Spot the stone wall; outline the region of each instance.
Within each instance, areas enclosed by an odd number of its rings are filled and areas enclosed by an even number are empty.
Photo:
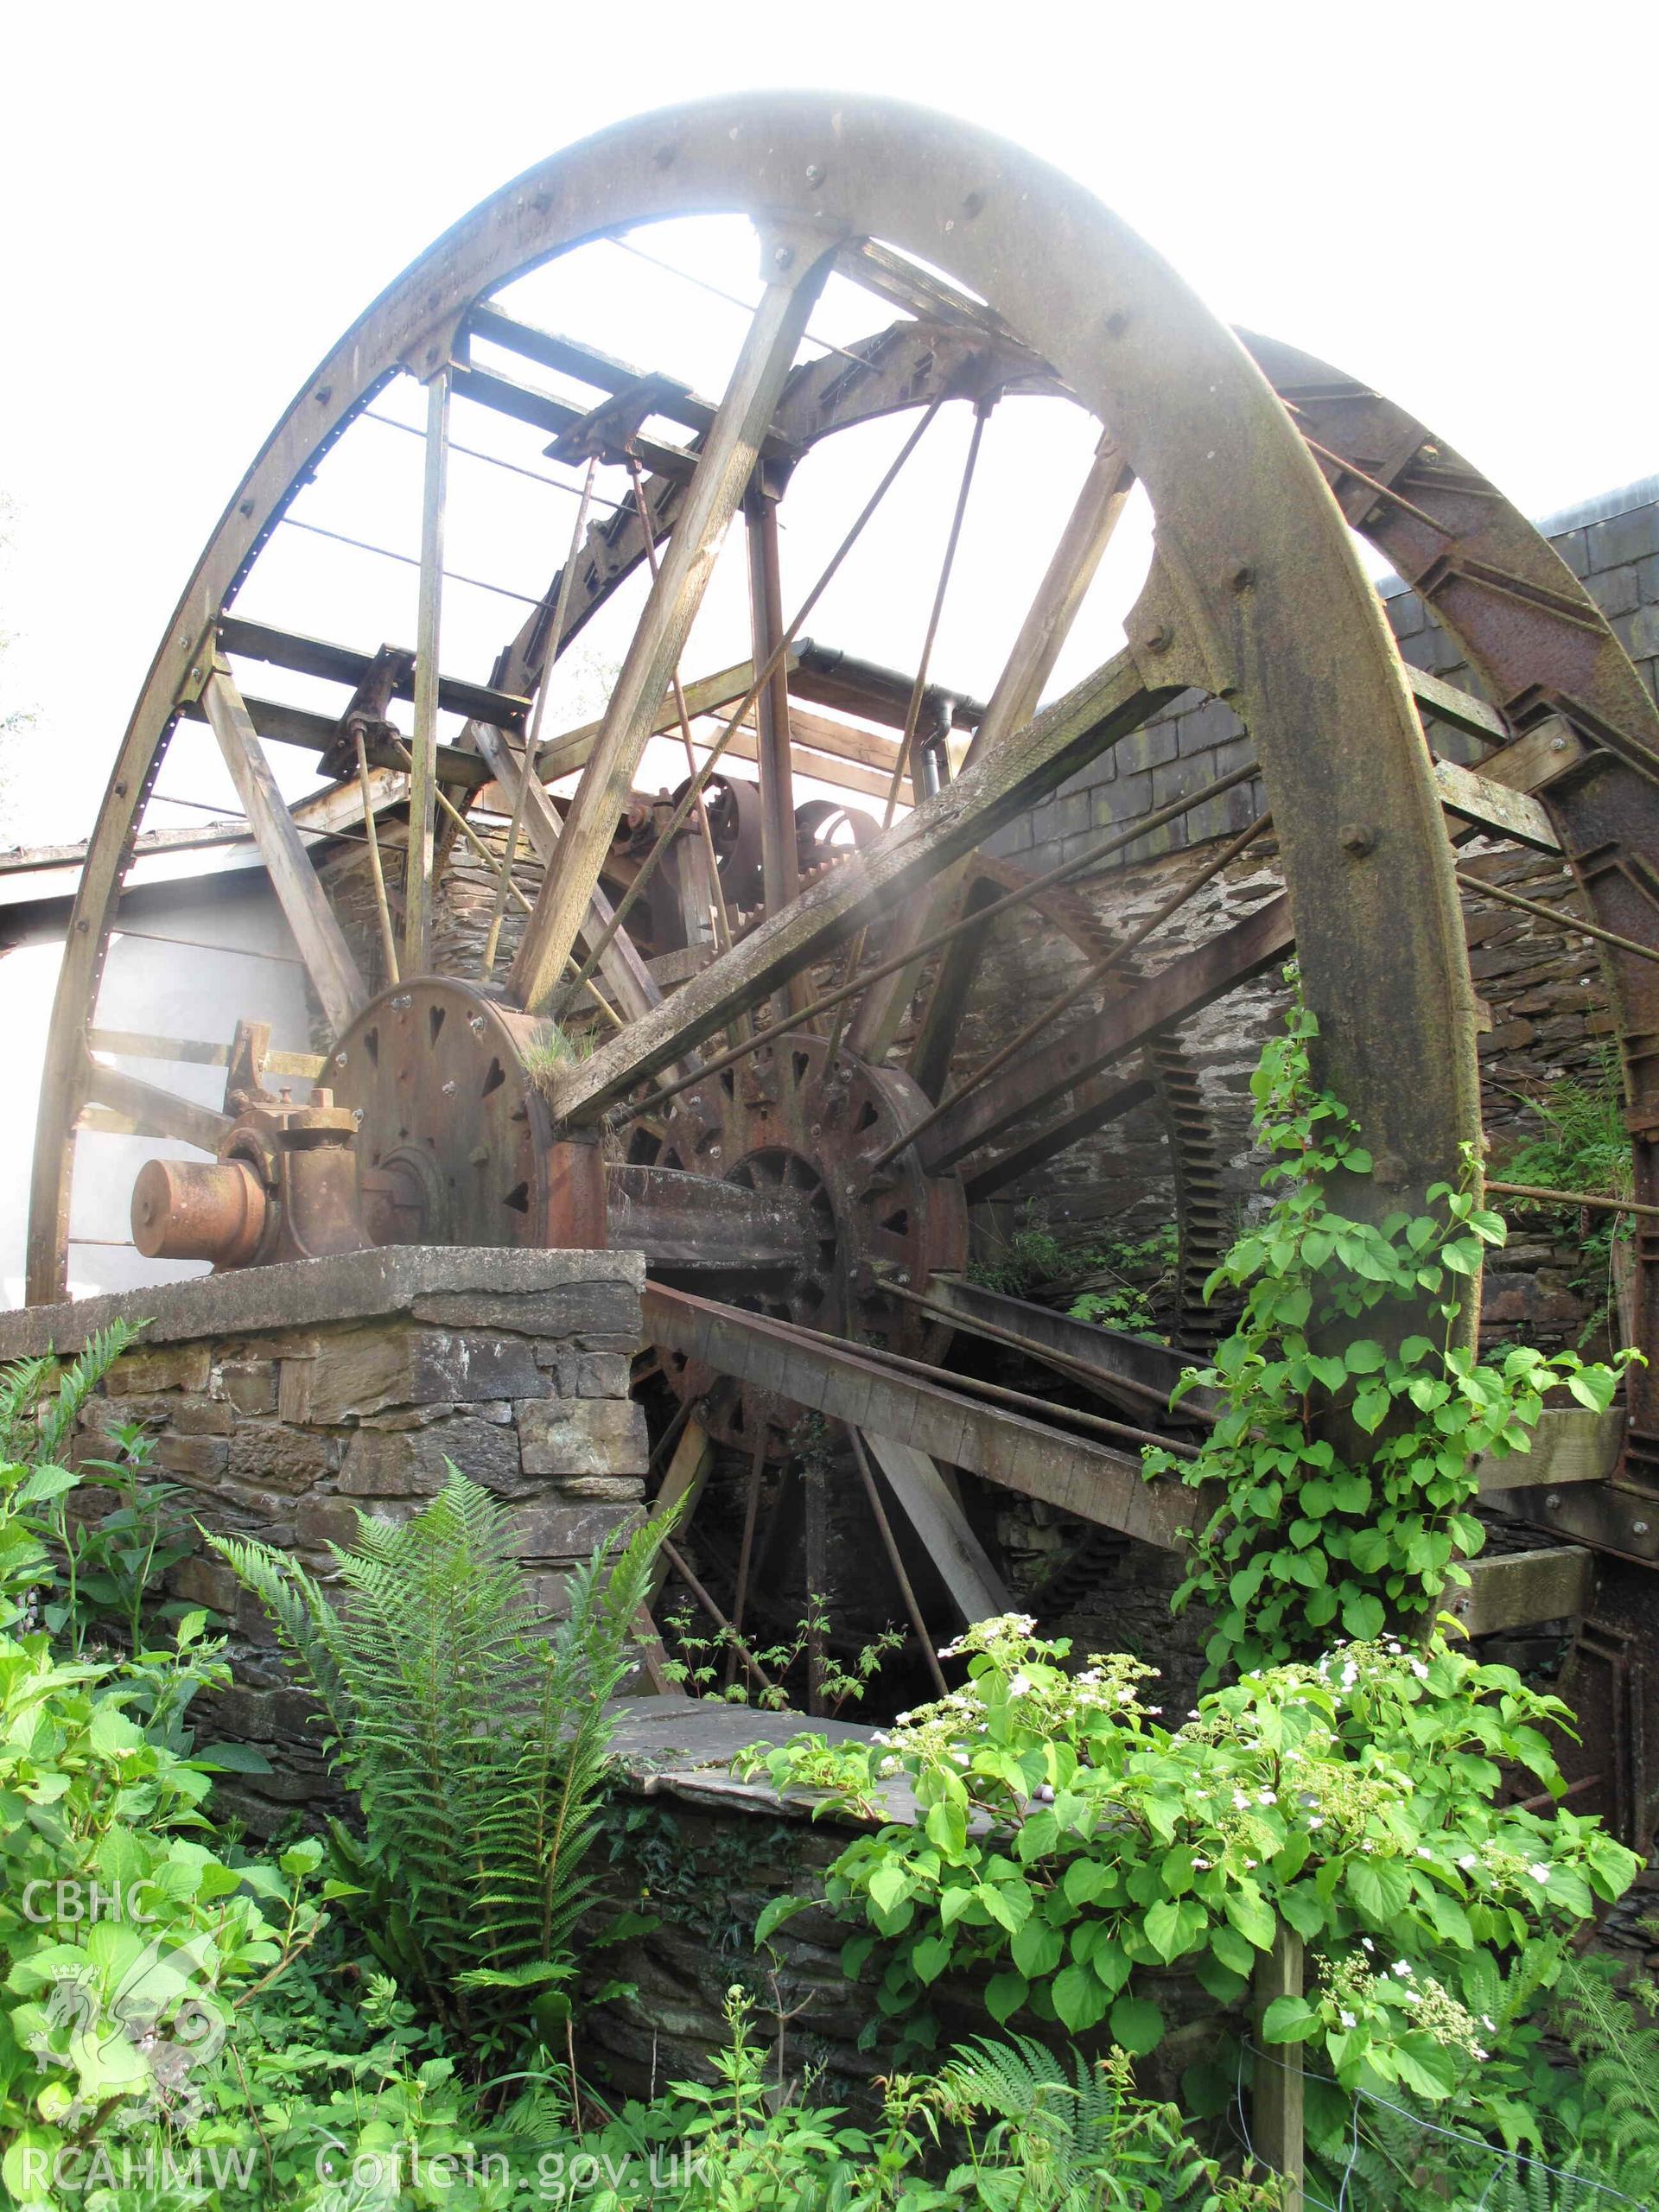
[[[137,1421],[155,1436],[156,1472],[184,1491],[190,1518],[213,1532],[253,1535],[285,1548],[317,1572],[329,1568],[328,1544],[351,1541],[359,1510],[389,1521],[408,1517],[443,1485],[447,1460],[511,1505],[520,1550],[546,1618],[560,1616],[567,1569],[639,1512],[647,1453],[644,1411],[629,1398],[630,1361],[639,1338],[639,1255],[401,1248],[268,1268],[0,1318],[0,1361],[52,1347],[68,1355],[117,1315],[149,1321],[141,1346],[118,1363],[82,1414],[75,1464],[105,1454],[115,1424]],[[213,1608],[231,1624],[230,1656],[238,1681],[211,1718],[219,1732],[264,1750],[274,1772],[228,1780],[220,1790],[255,1833],[267,1833],[291,1809],[329,1794],[308,1695],[294,1687],[263,1614],[222,1561],[200,1549],[169,1571],[169,1595]],[[88,1510],[105,1510],[106,1495],[83,1493]]]

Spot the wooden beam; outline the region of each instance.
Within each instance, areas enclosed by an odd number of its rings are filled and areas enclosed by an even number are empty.
[[[1280,1997],[1300,1998],[1303,1994],[1303,1941],[1281,1921],[1269,1951],[1257,1957],[1252,1990],[1255,2049],[1252,2102],[1251,2148],[1283,2182],[1279,2212],[1304,2212],[1306,2156],[1303,2047],[1301,2042],[1268,2043],[1262,2035],[1261,2024],[1269,2006]]]
[[[204,704],[255,841],[326,1017],[338,1036],[366,1003],[369,995],[326,893],[310,861],[303,839],[278,790],[238,691],[224,663],[216,659],[203,690]]]
[[[222,1114],[96,1060],[88,1055],[82,1089],[84,1096],[130,1122],[137,1133],[153,1138],[181,1141],[213,1156],[232,1128],[232,1121]]]
[[[428,382],[423,486],[422,529],[412,730],[410,744],[409,832],[404,865],[403,931],[398,972],[405,979],[425,974],[431,967],[431,906],[436,862],[437,730],[442,602],[446,512],[450,371],[445,363]]]
[[[377,656],[225,613],[216,623],[220,652],[280,666],[356,689]],[[529,699],[461,679],[440,677],[439,703],[443,711],[485,719],[519,734],[526,725],[531,704]],[[392,687],[392,696],[413,701],[413,678],[399,677]]]
[[[1510,729],[1499,712],[1469,692],[1408,663],[1403,663],[1405,676],[1421,712],[1491,744],[1505,745],[1510,741]]]
[[[607,944],[598,969],[614,1003],[627,1020],[633,1022],[664,1003],[663,994],[626,931],[619,931]],[[563,825],[546,791],[532,778],[524,793],[523,826],[544,869],[550,868],[557,851]],[[500,731],[480,722],[468,726],[480,753],[512,804],[516,805],[522,772],[519,755],[512,751]],[[582,942],[597,938],[611,921],[613,910],[596,882],[590,897]]]
[[[96,1028],[89,1033],[88,1041],[91,1051],[185,1065],[229,1066],[232,1049],[228,1044],[171,1038],[157,1034]],[[327,1056],[272,1051],[264,1055],[263,1065],[267,1072],[318,1080],[328,1065]]]
[[[647,1510],[651,1519],[664,1519],[677,1505],[680,1510],[675,1534],[681,1536],[693,1517],[717,1457],[713,1440],[694,1415],[688,1419],[678,1440],[657,1497]],[[654,1611],[671,1569],[667,1555],[660,1551],[653,1566],[646,1604]]]
[[[1025,1494],[1167,1549],[1180,1549],[1185,1530],[1208,1516],[1205,1499],[1175,1483],[1146,1481],[1138,1456],[1084,1440],[1049,1425],[957,1393],[947,1385],[909,1375],[864,1356],[858,1346],[829,1344],[770,1319],[648,1282],[644,1297],[643,1332],[646,1339],[705,1363],[715,1370],[849,1423],[868,1436],[871,1431]]]
[[[1502,1497],[1512,1491],[1607,1481],[1616,1471],[1623,1443],[1625,1416],[1617,1410],[1604,1414],[1576,1408],[1545,1409],[1539,1420],[1529,1452],[1505,1454],[1479,1453],[1471,1464],[1483,1497]]]
[[[1559,853],[1561,848],[1544,807],[1535,798],[1452,762],[1435,757],[1431,765],[1444,810],[1488,832],[1546,852]]]
[[[1059,784],[1175,696],[1174,690],[1148,690],[1129,654],[1121,654],[977,765],[807,888],[784,915],[767,918],[737,946],[710,964],[647,1022],[639,1023],[558,1078],[550,1093],[556,1116],[569,1121],[594,1118],[615,1098],[769,995],[855,930]]]
[[[604,721],[566,818],[555,862],[549,868],[512,965],[512,985],[518,1003],[533,1013],[550,998],[578,937],[639,761],[707,588],[724,536],[747,486],[818,291],[825,264],[803,246],[778,278],[768,285],[750,326],[658,574],[611,696]]]
[[[931,1456],[911,1446],[867,1429],[864,1439],[898,1502],[917,1533],[965,1624],[1013,1611],[1011,1597]]]
[[[543,742],[539,762],[540,780],[547,784],[584,768],[605,726],[602,717],[556,734]],[[688,713],[693,719],[716,713],[746,697],[753,679],[753,662],[746,661],[709,675],[683,687]],[[648,734],[660,735],[677,730],[679,709],[671,697],[659,709],[648,726]]]
[[[1467,1589],[1446,1592],[1443,1608],[1455,1617],[1471,1637],[1584,1615],[1592,1608],[1596,1580],[1594,1554],[1586,1548],[1568,1545],[1471,1560],[1465,1565],[1472,1580]]]

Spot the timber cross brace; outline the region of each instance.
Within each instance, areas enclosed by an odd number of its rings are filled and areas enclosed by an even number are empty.
[[[1382,394],[1279,342],[1221,327],[1153,252],[1064,175],[988,135],[898,104],[788,94],[725,99],[632,121],[543,162],[469,213],[385,291],[308,381],[233,495],[158,647],[111,778],[81,879],[54,1019],[33,1172],[29,1298],[63,1295],[75,1147],[114,1128],[177,1141],[205,1157],[147,1166],[133,1208],[140,1250],[232,1268],[392,1243],[640,1249],[652,1274],[640,1385],[675,1414],[659,1450],[666,1494],[688,1498],[707,1601],[740,1628],[823,1584],[830,1525],[868,1511],[866,1567],[920,1639],[1007,1595],[965,1475],[1167,1547],[1192,1504],[1140,1479],[1142,1440],[1193,1444],[1205,1408],[1167,1407],[1179,1354],[979,1288],[966,1279],[969,1211],[1122,1116],[1162,1107],[1181,1240],[1179,1344],[1204,1342],[1198,1287],[1228,1241],[1223,1162],[1181,1041],[1184,1024],[1296,953],[1328,1083],[1365,1129],[1382,1206],[1411,1205],[1482,1139],[1476,1021],[1453,849],[1473,835],[1555,855],[1580,895],[1618,1033],[1639,1208],[1659,1203],[1659,715],[1599,608],[1537,533],[1478,473]],[[175,732],[208,723],[311,985],[316,1052],[269,1056],[250,1004],[221,1112],[113,1066],[98,999],[137,831]],[[1554,1422],[1505,1502],[1560,1542],[1483,1568],[1471,1626],[1586,1616],[1576,1662],[1623,1751],[1585,1783],[1630,1833],[1652,1816],[1659,1751],[1642,1687],[1659,1551],[1659,1369],[1637,1369],[1612,1424]],[[235,609],[300,488],[388,423],[425,442],[414,643],[315,639]],[[667,220],[750,221],[760,292],[718,393],[526,316],[523,283]],[[1075,420],[1079,480],[1005,588],[1001,670],[971,697],[936,662],[981,455],[1026,407]],[[446,669],[446,537],[464,460],[584,489],[569,550],[481,681]],[[1226,701],[1247,732],[1249,760],[1204,785],[1180,782],[1033,880],[986,842],[1191,690]],[[940,420],[972,429],[912,564],[927,570],[925,616],[901,672],[817,634],[849,626],[863,534]],[[1069,982],[1014,1035],[958,1049],[998,915],[1016,914],[1067,949]],[[1080,880],[1141,840],[1191,822],[1202,852],[1148,923],[1109,928]],[[1357,531],[1421,594],[1484,687],[1478,698],[1405,666],[1354,551]],[[1138,500],[1153,550],[1118,652],[1054,696],[1122,518]],[[462,971],[439,943],[445,875],[481,863],[495,887],[487,957]],[[542,715],[562,658],[587,637],[616,657],[602,713],[549,731]],[[268,747],[314,753],[357,849],[305,831],[273,775]],[[721,564],[737,563],[747,636],[724,666],[683,667]],[[1281,891],[1240,918],[1198,895],[1245,852],[1269,855]],[[1635,1243],[1636,1342],[1659,1345],[1659,1239],[1643,1212]],[[1052,1386],[1027,1389],[973,1374],[973,1345],[1015,1354]],[[373,906],[337,912],[338,852],[365,849]],[[815,336],[817,315],[861,296],[872,321],[842,344]],[[779,531],[797,519],[817,580],[784,586]],[[1476,760],[1437,760],[1424,721],[1474,741]],[[678,788],[641,789],[642,764],[668,746]],[[827,1481],[823,1424],[853,1433]],[[297,1103],[271,1077],[306,1071],[316,1086]]]

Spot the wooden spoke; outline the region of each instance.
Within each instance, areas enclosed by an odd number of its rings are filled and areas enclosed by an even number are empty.
[[[430,968],[431,901],[434,875],[441,622],[450,384],[449,371],[444,366],[429,382],[423,494],[423,516],[410,800],[410,822],[404,894],[403,972],[414,976]]]
[[[1165,1028],[1173,1027],[1287,957],[1295,944],[1288,899],[1281,895],[1112,1001],[1098,1014],[1027,1051],[982,1085],[963,1095],[942,1115],[921,1141],[923,1155],[931,1173],[960,1160],[1014,1124],[1072,1093],[1065,1120],[1051,1125],[1050,1140],[1038,1155],[1039,1139],[1027,1140],[1032,1166],[1075,1141],[1071,1121],[1090,1109],[1087,1089],[1109,1066]]]
[[[1170,1396],[1188,1362],[1185,1354],[1146,1338],[1091,1323],[989,1289],[964,1277],[938,1274],[929,1279],[927,1302],[960,1316],[964,1325],[1055,1364],[1112,1399],[1144,1421],[1152,1412],[1168,1412]],[[1193,1391],[1181,1402],[1177,1418],[1212,1419],[1216,1401],[1209,1391]]]
[[[295,822],[280,794],[239,692],[223,662],[214,662],[202,693],[204,706],[266,868],[325,1014],[336,1034],[343,1031],[367,1001],[368,992]]]
[[[778,912],[798,894],[799,887],[787,672],[779,652],[785,633],[778,537],[777,499],[764,481],[757,480],[746,501],[753,652],[756,667],[772,664],[772,673],[755,698],[757,760],[760,802],[763,897],[767,912]]]
[[[87,1054],[81,1085],[84,1097],[124,1118],[137,1133],[154,1138],[185,1142],[209,1154],[216,1154],[232,1125],[227,1116],[110,1066]]]
[[[958,1500],[934,1459],[926,1452],[872,1430],[863,1433],[868,1447],[944,1583],[964,1624],[1013,1611],[1011,1596],[969,1524]]]
[[[1030,721],[1127,503],[1135,478],[1118,447],[1103,441],[966,756],[965,766],[1000,747],[1010,731]],[[964,938],[942,962],[912,1053],[912,1065],[940,1052],[939,1029],[947,1020],[953,1035],[978,957],[979,944]],[[885,1058],[921,979],[920,969],[912,965],[868,993],[848,1034],[850,1046],[874,1059]],[[918,941],[938,927],[958,889],[954,873],[910,900],[892,932],[895,942]]]
[[[573,1122],[590,1120],[632,1087],[770,994],[867,921],[1051,790],[1144,718],[1173,693],[1149,691],[1131,655],[1123,653],[982,761],[803,893],[785,913],[766,919],[748,938],[686,983],[669,1003],[556,1079],[549,1094],[556,1115]]]
[[[823,264],[802,253],[802,266],[768,285],[697,463],[697,472],[612,695],[601,729],[566,819],[565,830],[513,965],[512,987],[518,1003],[533,1011],[549,998],[575,942],[643,748],[701,601],[725,531],[741,500],[821,284]]]

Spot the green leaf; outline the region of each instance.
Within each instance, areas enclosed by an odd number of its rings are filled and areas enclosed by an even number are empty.
[[[930,1808],[926,1817],[925,1830],[927,1839],[945,1859],[954,1863],[962,1860],[966,1848],[966,1818],[964,1809],[958,1804],[942,1799]]]
[[[883,1911],[890,1911],[911,1893],[911,1884],[908,1872],[902,1864],[890,1860],[877,1867],[868,1884],[868,1892],[872,1901]]]
[[[1015,1967],[1031,1981],[1052,1974],[1065,1953],[1065,1940],[1062,1932],[1035,1914],[1031,1916],[1014,1936],[1010,1948]]]
[[[1111,1999],[1090,1967],[1072,1965],[1055,1977],[1050,1992],[1057,2016],[1070,2033],[1077,2034],[1094,2025],[1103,2018]]]
[[[753,1939],[757,1944],[764,1944],[774,1931],[786,1921],[810,1907],[814,1900],[804,1896],[783,1894],[771,1899],[763,1909],[756,1923]]]
[[[1028,1986],[1024,1978],[1017,1974],[1005,1973],[994,1976],[985,1986],[985,2005],[999,2025],[1002,2025],[1026,2003],[1028,1994]]]
[[[1125,1994],[1112,2005],[1109,2018],[1110,2031],[1114,2041],[1133,2056],[1144,2056],[1157,2047],[1164,2034],[1164,2019],[1159,2006],[1150,1999]]]
[[[1253,1972],[1256,1956],[1255,1947],[1232,1926],[1217,1925],[1211,1932],[1209,1948],[1224,1966],[1236,1973],[1247,1976]],[[1321,1910],[1320,1922],[1323,1925],[1324,1914]]]
[[[1265,1951],[1271,1948],[1275,1932],[1275,1919],[1273,1910],[1260,1896],[1241,1887],[1233,1891],[1226,1898],[1224,1908],[1228,1920],[1258,1951]]]
[[[1373,1594],[1360,1592],[1349,1597],[1342,1604],[1342,1615],[1344,1624],[1349,1635],[1357,1640],[1366,1641],[1375,1638],[1382,1627],[1386,1616],[1382,1602]]]
[[[1344,1887],[1363,1916],[1375,1926],[1384,1926],[1406,1910],[1411,1893],[1410,1878],[1400,1863],[1370,1855],[1356,1855],[1348,1860],[1344,1874]]]
[[[1372,1340],[1361,1338],[1351,1342],[1344,1348],[1344,1361],[1346,1370],[1351,1374],[1367,1374],[1377,1371],[1384,1365],[1385,1355],[1381,1345]]]
[[[1271,2001],[1262,2016],[1261,2032],[1266,2043],[1284,2044],[1306,2041],[1319,2031],[1322,2024],[1319,2013],[1304,1999],[1298,1996],[1282,1995]]]
[[[953,1943],[949,1936],[925,1936],[912,1947],[909,1954],[910,1961],[918,1979],[925,1984],[931,1984],[944,1968],[951,1956]]]

